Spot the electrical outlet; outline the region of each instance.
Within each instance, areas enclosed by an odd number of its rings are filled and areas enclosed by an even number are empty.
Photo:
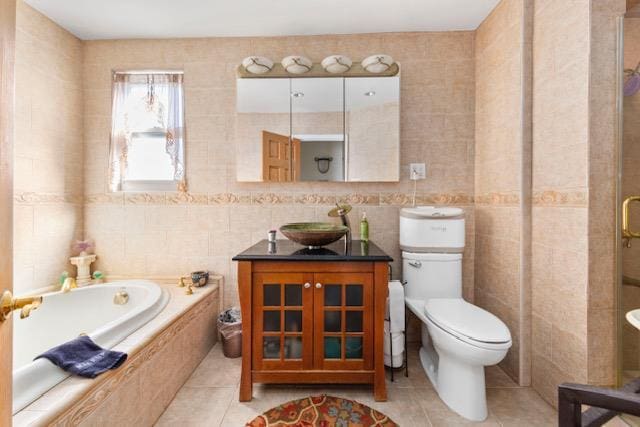
[[[425,163],[411,163],[409,168],[410,172],[410,179],[413,180],[422,180],[426,178],[426,167]]]

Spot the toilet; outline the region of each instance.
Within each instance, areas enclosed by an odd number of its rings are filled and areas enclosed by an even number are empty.
[[[462,254],[465,244],[465,226],[464,211],[458,208],[422,206],[402,209],[400,213],[400,246],[402,251],[406,306],[422,321],[420,359],[423,367],[442,400],[454,411],[471,421],[483,421],[487,416],[484,367],[497,364],[504,358],[512,343],[509,330],[500,319],[487,311],[465,301],[462,297]]]

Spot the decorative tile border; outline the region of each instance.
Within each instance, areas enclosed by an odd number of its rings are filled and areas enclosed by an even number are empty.
[[[196,193],[128,193],[124,195],[115,193],[88,195],[85,199],[85,204],[125,204],[148,205],[332,205],[336,203],[347,203],[352,205],[375,206],[410,206],[413,202],[413,195],[408,193],[356,193],[334,194],[312,193],[214,193],[210,194]],[[463,193],[436,193],[432,194],[416,194],[416,204],[459,205],[469,205],[474,203],[474,197]]]
[[[14,203],[19,204],[60,204],[64,203],[93,205],[97,204],[160,205],[332,205],[336,203],[347,203],[353,205],[384,206],[410,206],[413,202],[413,195],[409,193],[354,193],[336,194],[314,193],[210,193],[183,193],[179,192],[165,193],[108,193],[92,194],[85,197],[69,194],[59,194],[24,192],[14,194]],[[475,203],[483,205],[517,205],[521,202],[519,194],[495,192],[474,196],[463,193],[432,193],[416,195],[416,205],[470,205]],[[533,193],[532,202],[534,206],[588,206],[588,193],[584,191],[558,191],[548,190]]]
[[[124,204],[124,195],[121,193],[105,193],[103,194],[94,194],[86,196],[84,200],[85,204]]]
[[[568,191],[564,192],[549,190],[546,191],[534,192],[532,196],[532,202],[533,206],[561,206],[584,207],[588,207],[588,193],[586,190],[582,191]]]
[[[497,192],[493,193],[488,193],[480,195],[475,195],[475,203],[481,205],[495,205],[518,206],[520,203],[520,195],[517,193],[506,193]]]
[[[14,194],[14,202],[17,204],[61,204],[65,203],[78,204],[83,204],[83,197],[81,196],[70,194],[43,193],[25,192]]]

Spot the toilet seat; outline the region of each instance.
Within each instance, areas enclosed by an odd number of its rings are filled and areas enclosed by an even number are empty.
[[[491,350],[503,350],[511,347],[511,335],[505,324],[497,317],[485,310],[467,302],[460,298],[437,298],[428,300],[424,306],[424,313],[435,325],[457,338],[474,346]]]

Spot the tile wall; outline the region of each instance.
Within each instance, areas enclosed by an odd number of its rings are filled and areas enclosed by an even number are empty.
[[[590,1],[558,2],[550,0],[536,0],[534,21],[533,166],[532,253],[532,386],[551,402],[555,402],[556,385],[565,381],[585,383],[587,379],[588,191],[589,97],[589,27]]]
[[[475,275],[475,299],[478,304],[496,315],[506,323],[512,335],[513,345],[500,367],[522,385],[529,385],[529,302],[528,259],[522,252],[530,242],[529,228],[529,185],[526,164],[530,162],[529,147],[530,141],[529,120],[523,107],[528,83],[527,52],[530,48],[530,34],[526,30],[526,2],[519,0],[503,0],[476,31],[476,120],[475,171],[476,252]]]
[[[617,184],[620,131],[619,127],[618,90],[619,63],[618,58],[618,28],[626,7],[624,0],[604,0],[592,2],[590,30],[591,44],[590,51],[589,122],[589,247],[587,332],[588,346],[588,383],[608,386],[616,384],[617,350],[616,322],[617,318],[617,259],[618,249],[616,239],[618,231],[616,220]],[[640,39],[633,41],[637,45]]]
[[[536,0],[534,16],[533,73],[534,82],[533,101],[532,333],[532,385],[546,399],[555,405],[557,384],[566,381],[584,383],[613,384],[615,380],[615,225],[616,111],[616,18],[624,13],[624,2],[620,0],[559,2],[548,0]]]
[[[53,284],[64,269],[75,275],[75,268],[68,263],[72,241],[83,236],[83,164],[84,154],[83,131],[82,62],[83,55],[82,42],[21,1],[17,1],[15,138],[14,157],[14,289],[18,294]]]
[[[474,32],[447,32],[298,37],[93,41],[84,42],[85,188],[85,227],[89,237],[96,239],[99,268],[113,274],[176,274],[204,268],[224,274],[227,279],[224,298],[226,305],[237,304],[236,268],[230,257],[265,237],[268,230],[290,221],[327,220],[326,213],[337,200],[355,205],[354,220],[365,210],[370,222],[371,238],[394,257],[394,276],[400,276],[400,254],[398,246],[398,215],[400,207],[410,204],[412,185],[408,179],[408,163],[427,162],[427,179],[418,184],[418,203],[457,204],[468,211],[468,243],[465,255],[465,296],[473,299],[474,219],[473,215],[474,159]],[[236,156],[235,69],[246,55],[259,54],[278,60],[291,53],[304,54],[316,62],[337,51],[357,60],[375,52],[387,52],[401,63],[401,183],[309,183],[277,184],[236,182]],[[107,159],[110,127],[111,73],[113,69],[150,69],[183,69],[185,73],[188,194],[109,194],[107,190]]]

